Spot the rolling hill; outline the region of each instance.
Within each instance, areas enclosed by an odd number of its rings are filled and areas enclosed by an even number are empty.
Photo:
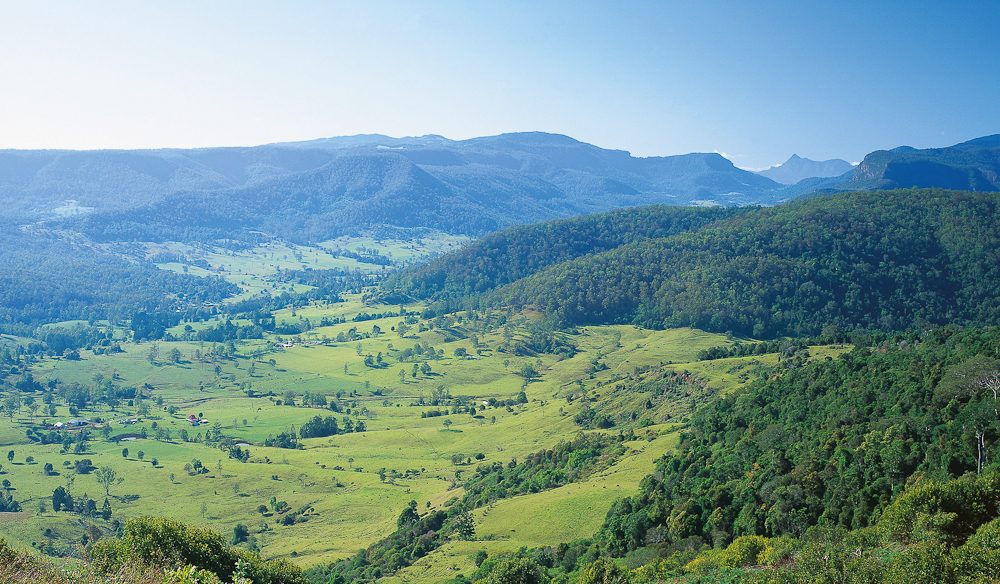
[[[999,288],[1000,199],[995,195],[933,190],[870,191],[811,198],[776,207],[752,210],[668,237],[641,238],[611,250],[601,250],[552,265],[492,290],[479,290],[479,301],[487,304],[539,308],[560,324],[633,323],[656,327],[687,326],[759,337],[817,334],[826,324],[852,328],[904,329],[919,323],[990,323],[1000,317]],[[435,298],[434,274],[460,275],[464,281],[501,283],[510,279],[504,267],[518,262],[502,257],[483,264],[458,252],[439,259],[434,268],[416,272],[405,290]]]
[[[487,235],[453,253],[405,271],[386,282],[384,288],[391,290],[402,290],[404,294],[424,298],[457,300],[467,296],[482,293],[531,275],[549,266],[586,255],[610,250],[635,241],[672,235],[703,226],[711,222],[733,216],[744,211],[733,209],[666,206],[651,206],[641,208],[612,211],[579,217],[515,227]]]

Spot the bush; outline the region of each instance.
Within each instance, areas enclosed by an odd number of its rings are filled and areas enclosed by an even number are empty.
[[[614,561],[606,559],[599,559],[587,567],[582,573],[577,581],[580,584],[629,584],[631,581],[628,571],[618,566]]]
[[[795,540],[786,536],[769,539],[766,546],[758,555],[757,564],[774,567],[782,563],[790,557],[796,548],[796,544]]]
[[[893,501],[880,519],[879,525],[890,540],[906,543],[925,541],[936,541],[951,546],[960,545],[982,525],[1000,514],[1000,473],[993,472],[979,476],[969,475],[943,483],[928,481],[908,490]]]
[[[544,570],[537,562],[525,557],[507,557],[493,563],[485,577],[479,581],[483,584],[546,584],[550,581]]]
[[[754,535],[742,536],[733,541],[726,549],[721,558],[721,565],[729,567],[743,567],[761,564],[763,563],[763,557],[767,550],[769,542],[768,538]]]
[[[716,549],[712,549],[704,551],[684,566],[684,571],[698,575],[706,575],[715,572],[722,566],[725,553],[724,550]]]
[[[947,549],[942,543],[929,541],[918,543],[907,548],[892,561],[886,576],[886,582],[901,584],[944,584],[956,581],[951,560]]]
[[[965,544],[955,550],[953,554],[956,573],[961,575],[962,581],[977,582],[988,582],[997,577],[1000,572],[1000,517],[980,527],[973,536],[969,538]]]
[[[126,521],[122,538],[100,541],[91,546],[89,555],[94,568],[101,574],[113,574],[130,565],[160,566],[170,569],[179,569],[190,565],[202,570],[206,570],[226,581],[231,581],[239,565],[241,574],[256,584],[305,584],[306,580],[298,568],[284,561],[266,562],[254,554],[230,547],[223,536],[210,530],[189,527],[179,522],[161,518],[143,517]]]

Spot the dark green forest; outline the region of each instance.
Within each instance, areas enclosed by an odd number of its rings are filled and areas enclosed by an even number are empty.
[[[744,211],[739,209],[700,208],[657,205],[602,213],[575,218],[515,227],[488,235],[457,251],[407,271],[382,286],[389,290],[397,289],[412,296],[437,300],[457,300],[471,295],[480,294],[531,275],[549,266],[580,257],[614,249],[628,243],[648,239],[666,237],[701,227],[714,221],[734,216]]]
[[[936,190],[899,190],[833,195],[748,212],[670,237],[642,240],[608,251],[561,262],[484,295],[478,302],[489,306],[539,307],[558,325],[629,323],[652,327],[687,326],[760,338],[816,335],[826,326],[844,329],[902,330],[922,324],[990,324],[1000,318],[1000,195]],[[454,263],[441,271],[460,274],[469,282],[501,282],[511,278],[501,273],[479,273],[456,254],[440,261]],[[432,290],[436,285],[415,280],[409,290]],[[504,270],[506,266],[485,265],[486,270]]]
[[[733,395],[713,401],[694,415],[678,449],[659,463],[656,473],[645,480],[638,496],[617,502],[598,536],[603,549],[616,556],[655,541],[672,542],[695,536],[718,547],[741,535],[800,536],[812,525],[858,529],[874,524],[892,500],[917,478],[945,478],[982,471],[1000,438],[1000,422],[994,390],[1000,390],[1000,329],[962,329],[946,327],[919,334],[902,335],[862,345],[838,359],[809,362]]]

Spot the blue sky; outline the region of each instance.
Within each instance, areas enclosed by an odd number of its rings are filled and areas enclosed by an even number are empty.
[[[855,161],[871,150],[904,144],[921,147],[946,145],[1000,131],[1000,35],[995,34],[1000,2],[543,2],[498,2],[120,1],[0,2],[0,148],[91,148],[236,145],[372,132],[400,135],[439,134],[454,138],[527,130],[559,132],[605,147],[625,149],[642,156],[719,150],[743,167],[765,167],[795,153],[812,158],[840,157]]]

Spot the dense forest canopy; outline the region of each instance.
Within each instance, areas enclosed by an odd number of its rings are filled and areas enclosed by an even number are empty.
[[[1000,317],[1000,222],[997,194],[930,190],[904,190],[831,195],[750,212],[672,237],[635,242],[613,250],[560,263],[490,293],[486,301],[493,305],[536,306],[562,325],[627,322],[656,327],[688,326],[760,337],[812,335],[826,326],[898,330],[922,323],[992,323]]]
[[[607,212],[575,218],[515,227],[488,235],[461,249],[401,274],[384,285],[384,289],[397,290],[409,295],[437,300],[456,299],[484,292],[531,275],[548,266],[579,257],[613,249],[638,240],[665,237],[697,228],[717,220],[733,216],[745,210],[734,209],[662,206],[651,206],[640,208]]]
[[[1000,330],[944,328],[924,333],[887,338],[856,349],[835,360],[809,362],[773,379],[757,382],[747,390],[712,402],[693,417],[679,449],[659,462],[656,473],[644,481],[640,494],[615,504],[598,538],[611,554],[620,554],[653,541],[677,541],[694,535],[719,546],[740,535],[799,536],[815,524],[856,529],[871,525],[917,475],[941,479],[981,471],[988,454],[979,450],[980,434],[990,454],[1000,439],[1000,419],[996,415],[997,400],[987,384],[1000,370]]]

